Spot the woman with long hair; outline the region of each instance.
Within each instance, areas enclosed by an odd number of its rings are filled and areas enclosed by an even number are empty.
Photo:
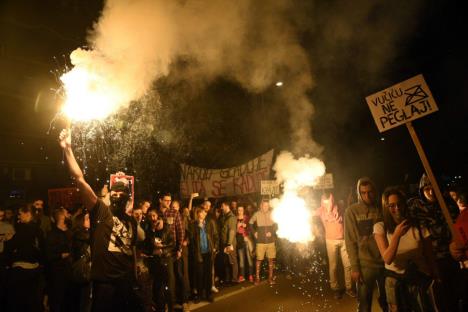
[[[383,222],[379,222],[374,225],[374,235],[381,255],[385,263],[386,272],[385,283],[385,290],[390,311],[435,311],[434,303],[431,293],[431,287],[432,277],[436,276],[433,253],[428,230],[409,220],[405,194],[397,188],[387,188],[382,195]]]

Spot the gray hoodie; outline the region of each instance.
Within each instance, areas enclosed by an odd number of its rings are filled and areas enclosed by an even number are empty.
[[[383,267],[384,264],[377,245],[374,238],[373,231],[373,225],[377,222],[382,221],[382,213],[377,203],[370,205],[364,203],[359,192],[360,186],[363,182],[367,182],[371,184],[376,191],[375,186],[369,178],[360,178],[357,183],[357,190],[358,202],[350,206],[345,212],[345,242],[351,265],[352,272],[356,272],[360,271],[361,267],[375,267],[373,268]]]

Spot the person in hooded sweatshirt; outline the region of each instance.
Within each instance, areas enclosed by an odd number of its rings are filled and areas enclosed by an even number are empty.
[[[130,196],[129,184],[122,179],[112,185],[110,195],[110,206],[99,199],[85,179],[72,150],[71,133],[70,129],[63,129],[59,137],[59,142],[62,149],[71,175],[75,180],[80,192],[84,206],[89,211],[91,223],[91,251],[92,255],[91,278],[93,285],[92,296],[93,300],[92,311],[142,311],[142,305],[134,290],[135,280],[135,273],[134,248],[138,235],[138,227],[135,220],[130,216],[126,212]]]
[[[371,311],[374,287],[378,286],[379,296],[378,301],[380,306],[383,311],[387,311],[388,307],[386,301],[384,287],[384,264],[373,234],[373,227],[375,223],[382,221],[382,213],[377,203],[377,194],[376,189],[372,181],[368,178],[360,178],[357,183],[357,192],[358,202],[348,207],[345,212],[345,243],[351,266],[351,278],[357,285],[358,311]]]
[[[408,201],[408,207],[411,218],[417,222],[417,224],[429,230],[438,273],[440,280],[435,284],[434,291],[435,300],[438,307],[439,311],[462,311],[459,305],[463,296],[460,292],[460,286],[462,283],[460,269],[457,262],[451,257],[449,247],[452,237],[448,226],[436,197],[431,182],[425,173],[420,179],[419,190],[419,196],[412,198]],[[453,221],[458,217],[458,208],[449,204],[447,206]]]

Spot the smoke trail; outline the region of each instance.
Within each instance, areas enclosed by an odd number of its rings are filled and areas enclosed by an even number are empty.
[[[91,78],[74,92],[80,95],[77,106],[94,101],[89,98],[84,102],[82,96],[84,90],[99,91],[95,98],[99,99],[99,103],[112,103],[113,108],[103,108],[100,117],[111,111],[127,106],[131,101],[140,99],[151,87],[154,81],[169,74],[174,64],[182,59],[189,63],[188,68],[178,74],[180,79],[188,80],[191,84],[200,88],[220,77],[226,77],[238,83],[250,92],[261,92],[270,87],[278,80],[284,81],[285,85],[280,95],[290,110],[291,138],[296,153],[320,154],[321,149],[311,138],[310,120],[313,112],[312,106],[306,94],[313,86],[307,53],[299,42],[300,29],[292,23],[294,12],[294,4],[286,0],[276,1],[271,0],[259,2],[250,0],[230,1],[194,1],[108,0],[97,23],[93,27],[88,39],[88,49],[77,49],[70,55],[74,67],[72,71],[91,73]],[[104,93],[111,97],[104,101]],[[75,84],[73,79],[68,85]]]

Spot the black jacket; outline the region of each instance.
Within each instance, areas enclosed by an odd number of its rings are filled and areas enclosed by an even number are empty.
[[[44,236],[38,224],[34,222],[27,223],[17,223],[15,227],[15,234],[10,240],[5,242],[5,247],[4,251],[8,264],[13,264],[14,262],[43,263],[44,257]]]
[[[200,229],[198,220],[194,220],[190,225],[190,231],[189,229],[190,237],[190,245],[189,243],[191,253],[196,261],[200,262],[204,261],[202,259],[200,239],[200,233],[201,229]],[[205,229],[207,236],[208,244],[208,248],[211,254],[214,254],[215,251],[219,249],[218,242],[219,242],[218,235],[214,223],[209,220],[205,220]]]
[[[172,257],[174,246],[175,241],[171,232],[169,228],[165,224],[163,229],[154,231],[151,226],[149,227],[145,233],[145,239],[142,250],[145,254],[158,256],[162,258],[168,258]],[[162,248],[158,248],[154,245],[156,238],[160,239],[163,246]],[[159,249],[163,252],[159,255],[154,253],[158,249]]]

